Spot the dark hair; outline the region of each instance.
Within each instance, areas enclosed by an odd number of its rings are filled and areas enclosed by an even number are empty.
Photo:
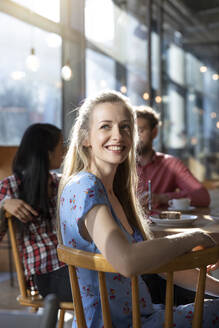
[[[146,119],[149,123],[151,130],[160,124],[160,117],[158,113],[152,108],[151,107],[142,105],[143,106],[137,106],[134,108],[137,118],[141,118]]]
[[[49,210],[48,184],[49,174],[49,151],[53,151],[59,142],[61,134],[61,130],[54,125],[38,123],[30,126],[25,132],[22,138],[20,145],[14,158],[12,168],[14,175],[18,177],[21,182],[19,186],[19,198],[23,200],[39,212],[48,216]]]

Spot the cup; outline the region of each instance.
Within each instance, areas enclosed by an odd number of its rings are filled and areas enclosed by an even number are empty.
[[[188,210],[190,206],[191,200],[188,198],[182,198],[178,199],[172,199],[168,201],[169,206],[173,209],[180,210]]]

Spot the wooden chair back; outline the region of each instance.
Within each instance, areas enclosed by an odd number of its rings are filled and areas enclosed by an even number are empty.
[[[68,265],[76,317],[78,328],[82,328],[86,327],[86,323],[84,313],[77,276],[76,271],[76,267],[79,267],[97,271],[98,275],[100,292],[102,310],[103,322],[105,328],[112,328],[112,322],[111,318],[106,285],[105,278],[105,272],[117,273],[117,272],[105,258],[100,254],[96,254],[75,249],[61,245],[58,245],[58,256],[60,260]],[[193,321],[193,328],[197,328],[202,327],[203,307],[206,273],[206,266],[210,264],[216,263],[219,258],[219,246],[189,253],[176,258],[167,264],[162,266],[155,270],[149,270],[142,273],[167,273],[166,301],[165,308],[165,328],[173,328],[173,279],[174,271],[188,270],[195,268],[200,268],[195,301],[195,305]],[[139,301],[138,280],[136,276],[131,278],[132,290],[132,328],[141,328]]]
[[[37,311],[39,307],[44,307],[44,301],[43,297],[36,292],[32,292],[27,289],[26,279],[25,278],[23,264],[22,264],[17,244],[15,226],[13,220],[15,220],[9,213],[5,213],[8,220],[8,226],[11,243],[14,262],[17,274],[18,283],[20,292],[20,295],[16,298],[21,305],[31,307],[33,311]],[[59,305],[60,312],[59,321],[59,328],[62,328],[64,324],[64,319],[65,311],[69,310],[71,311],[75,310],[72,302],[61,302]]]

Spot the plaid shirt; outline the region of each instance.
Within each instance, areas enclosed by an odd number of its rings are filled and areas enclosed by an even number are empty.
[[[64,265],[63,263],[59,262],[56,249],[58,241],[57,242],[56,227],[56,206],[59,178],[56,173],[51,173],[52,181],[52,189],[53,191],[52,196],[49,201],[49,217],[42,216],[34,217],[32,221],[26,223],[28,229],[25,229],[24,234],[18,231],[16,236],[19,249],[24,266],[26,279],[27,279],[28,287],[34,286],[32,275],[47,273],[58,269]],[[18,188],[20,181],[13,175],[0,181],[0,205],[2,200],[9,198],[18,198]],[[7,221],[5,227],[5,229],[0,232],[0,239],[1,241],[7,230]]]

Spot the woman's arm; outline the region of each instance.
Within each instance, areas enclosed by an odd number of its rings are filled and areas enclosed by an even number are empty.
[[[199,271],[198,269],[192,269],[194,270],[181,271],[175,272],[174,275],[174,283],[179,286],[187,289],[195,291],[196,290],[197,282]],[[207,274],[206,279],[206,286],[205,293],[212,296],[219,297],[219,280]]]
[[[113,266],[120,273],[127,277],[144,272],[150,269],[153,269],[168,262],[177,256],[186,252],[198,245],[202,245],[205,247],[210,247],[215,245],[214,240],[208,235],[200,231],[181,233],[178,234],[137,243],[129,243],[125,236],[111,215],[110,211],[106,205],[97,205],[90,210],[86,216],[85,221],[85,225],[92,239],[100,251]]]

